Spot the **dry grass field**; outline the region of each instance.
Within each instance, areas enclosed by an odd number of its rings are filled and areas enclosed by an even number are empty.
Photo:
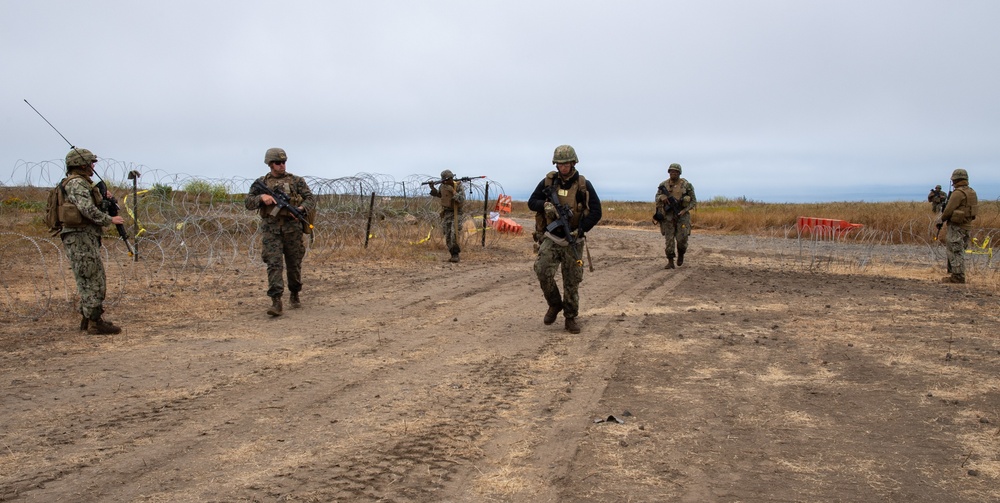
[[[0,501],[268,502],[291,501],[478,502],[597,502],[624,501],[761,502],[788,501],[992,502],[1000,500],[1000,351],[995,264],[977,255],[969,285],[941,285],[944,267],[940,243],[893,227],[881,239],[823,240],[788,235],[787,215],[753,232],[709,219],[712,214],[749,215],[761,209],[717,210],[707,203],[697,212],[688,260],[680,269],[664,270],[663,239],[646,221],[651,205],[605,202],[607,221],[588,235],[592,265],[581,286],[581,335],[541,324],[545,305],[532,270],[534,256],[528,235],[467,235],[460,264],[448,263],[440,236],[430,220],[394,225],[391,216],[373,226],[369,248],[362,247],[363,229],[343,239],[320,232],[305,260],[304,307],[270,319],[252,221],[239,233],[214,232],[209,215],[140,242],[141,260],[129,259],[118,240],[105,238],[109,288],[108,317],[125,327],[121,335],[97,337],[78,332],[72,281],[56,242],[41,237],[30,211],[7,208],[0,238],[3,308],[0,319]],[[816,209],[826,217],[860,221],[859,215]],[[930,221],[925,207],[911,220]],[[514,215],[527,226],[523,206]]]

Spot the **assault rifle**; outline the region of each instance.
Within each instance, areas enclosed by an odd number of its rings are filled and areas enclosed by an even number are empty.
[[[949,190],[946,196],[939,209],[939,213],[943,213],[952,195],[953,191]],[[943,228],[944,222],[939,221],[935,226],[936,230],[933,237],[933,241],[938,241],[938,236]]]
[[[667,202],[666,209],[671,211],[676,219],[680,217],[679,210],[680,212],[680,202],[674,197],[661,185],[658,189],[658,193],[667,196]],[[658,222],[664,220],[665,216],[661,212],[659,206],[655,215],[654,213],[654,219]]]
[[[108,195],[107,184],[95,170],[94,175],[98,177],[99,182],[96,186],[98,187],[102,198],[102,209],[111,217],[119,216],[119,206],[116,198]],[[24,98],[24,102],[34,111],[58,134],[67,142],[74,151],[78,150],[66,137],[33,106]],[[128,236],[123,224],[116,224],[116,229],[119,235],[124,241],[130,257],[135,256],[135,253],[128,241]]]
[[[547,187],[544,188],[544,192],[547,198],[555,207],[558,214],[558,218],[546,226],[546,231],[555,234],[555,231],[561,229],[565,235],[565,238],[573,252],[577,265],[583,267],[583,262],[580,251],[577,246],[578,237],[573,234],[570,222],[573,216],[571,208],[560,202],[555,182]]]
[[[475,179],[479,179],[486,178],[484,174],[483,176],[468,177],[454,178],[453,180],[461,182],[469,182]],[[432,181],[427,181],[420,184],[421,186],[425,185],[440,184],[445,180],[430,180]]]
[[[251,189],[256,188],[264,194],[271,196],[275,200],[276,208],[272,211],[272,215],[276,215],[281,209],[285,209],[297,220],[303,225],[303,231],[309,234],[314,227],[309,221],[306,214],[290,203],[290,197],[282,190],[278,187],[271,189],[258,179],[251,185]]]
[[[112,217],[119,216],[120,210],[117,198],[108,194],[107,186],[104,180],[99,178],[100,180],[96,186],[100,192],[103,199],[102,204],[103,208],[108,215]],[[121,237],[128,251],[130,257],[135,255],[135,251],[128,241],[128,235],[123,224],[116,224],[115,227],[119,236]]]

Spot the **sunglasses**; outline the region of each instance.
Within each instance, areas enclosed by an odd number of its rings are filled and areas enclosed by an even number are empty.
[[[272,161],[272,164],[275,165],[285,165],[286,163],[286,161]]]

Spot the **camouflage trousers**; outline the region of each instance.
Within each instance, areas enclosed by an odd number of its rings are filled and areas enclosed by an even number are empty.
[[[455,229],[455,213],[451,210],[443,210],[441,217],[442,232],[448,249],[450,253],[455,254],[460,253],[459,236]],[[462,213],[458,211],[458,223],[460,228],[462,221]]]
[[[80,232],[70,232],[62,235],[62,239],[70,265],[74,275],[80,300],[80,314],[89,319],[99,319],[104,311],[102,306],[106,296],[106,276],[100,253],[100,236],[90,232],[82,231]]]
[[[661,234],[665,236],[665,253],[668,258],[672,258],[679,254],[685,254],[688,246],[688,239],[691,229],[691,218],[689,213],[686,213],[679,217],[668,213],[660,224]]]
[[[949,274],[964,275],[965,271],[964,265],[965,251],[970,246],[970,236],[969,231],[958,226],[949,224],[947,227],[946,238],[948,265],[947,271]]]
[[[271,297],[282,297],[285,287],[283,273],[287,272],[288,288],[290,292],[296,293],[302,290],[301,271],[301,264],[306,251],[303,239],[302,224],[291,218],[276,218],[266,220],[262,225],[262,258],[267,267],[268,284],[267,295]]]
[[[548,306],[562,306],[565,318],[575,318],[579,313],[579,295],[578,290],[584,274],[583,267],[577,264],[577,259],[571,246],[559,246],[549,238],[545,237],[540,244],[537,258],[534,264],[534,269]],[[561,296],[555,277],[557,270],[561,270],[563,285],[563,293]],[[583,242],[579,241],[575,246],[581,257],[583,252]]]

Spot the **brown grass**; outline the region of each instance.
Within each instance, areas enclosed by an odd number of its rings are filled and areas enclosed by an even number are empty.
[[[781,236],[794,226],[799,216],[839,219],[864,225],[866,231],[901,236],[893,242],[911,242],[929,237],[937,216],[931,212],[928,203],[918,202],[763,203],[744,199],[717,198],[700,203],[692,213],[692,228],[728,233]],[[46,190],[33,187],[0,187],[0,230],[32,235],[43,235],[42,214],[44,210]],[[652,216],[655,210],[653,202],[619,201],[604,201],[601,225],[653,227]],[[980,201],[975,235],[992,237],[1000,227],[1000,200]],[[398,242],[405,244],[425,238],[431,225],[437,225],[436,216],[429,214],[418,214],[418,221],[406,226],[397,225],[399,236],[387,236],[382,225],[383,238],[395,237]],[[525,222],[529,234],[533,216],[525,201],[514,201],[513,216]],[[386,207],[376,220],[398,220],[406,211]],[[157,208],[188,204],[183,196],[167,203],[159,202]],[[357,232],[363,242],[364,233],[351,224],[349,232]],[[344,213],[338,210],[332,217],[343,222]],[[351,214],[356,219],[364,219],[362,211]],[[177,214],[190,213],[198,209],[185,208]],[[339,227],[337,222],[327,222],[326,228]],[[479,209],[468,214],[479,218]],[[242,205],[238,200],[229,204]]]
[[[819,203],[764,203],[741,199],[718,198],[702,203],[692,212],[692,225],[694,229],[710,230],[736,234],[783,235],[784,230],[795,226],[798,217],[802,216],[837,219],[864,225],[866,230],[893,234],[913,230],[920,236],[924,236],[933,226],[937,216],[931,212],[929,203],[911,202],[841,202]],[[601,225],[639,226],[654,226],[652,216],[655,210],[653,202],[631,202],[603,201],[602,205],[603,213]],[[1000,229],[1000,201],[979,201],[979,215],[975,222],[976,229],[989,230],[988,235],[994,234],[993,230]],[[513,209],[515,215],[524,218],[532,218],[525,202],[514,202]],[[909,242],[904,236],[902,242]]]

